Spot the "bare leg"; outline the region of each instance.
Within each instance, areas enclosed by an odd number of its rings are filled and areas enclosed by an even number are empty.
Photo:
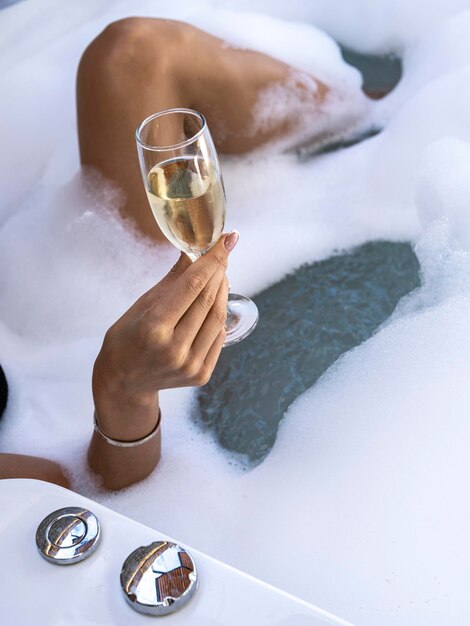
[[[228,153],[243,153],[294,131],[299,117],[298,112],[268,121],[257,128],[253,113],[261,91],[273,86],[289,84],[298,99],[311,108],[320,104],[327,90],[325,86],[311,78],[292,77],[293,69],[281,62],[258,52],[230,48],[222,41],[189,25],[174,21],[142,18],[130,18],[111,24],[85,51],[78,70],[77,89],[78,129],[82,164],[92,166],[121,187],[125,194],[124,216],[133,218],[143,233],[156,239],[164,239],[150,212],[142,183],[136,152],[134,133],[139,122],[156,111],[174,107],[196,108],[205,115],[218,150]]]
[[[2,453],[0,455],[0,479],[13,478],[29,478],[41,480],[57,484],[64,487],[69,487],[69,482],[60,466],[56,463],[46,459],[23,455]]]

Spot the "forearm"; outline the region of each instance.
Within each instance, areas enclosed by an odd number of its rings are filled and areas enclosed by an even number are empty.
[[[148,442],[139,446],[127,448],[121,448],[107,443],[101,436],[94,432],[88,450],[88,461],[91,469],[102,477],[103,485],[106,489],[117,490],[127,487],[146,478],[153,470],[160,459],[161,443],[160,431]]]
[[[146,394],[131,393],[111,377],[107,376],[106,365],[98,356],[93,373],[93,392],[97,422],[102,433],[111,439],[123,442],[134,442],[142,439],[159,428],[156,434],[144,443],[130,447],[123,447],[111,444],[98,432],[93,432],[88,452],[89,467],[102,477],[104,488],[115,490],[126,487],[147,477],[156,466],[160,458],[161,442],[158,393]]]
[[[209,380],[220,354],[225,338],[225,323],[228,293],[228,283],[225,273],[229,255],[238,241],[238,233],[234,231],[221,237],[209,252],[193,263],[183,253],[170,272],[156,285],[143,295],[107,331],[93,370],[93,392],[98,428],[93,435],[89,449],[89,463],[93,470],[102,476],[105,488],[120,489],[145,478],[154,468],[160,457],[159,404],[158,390],[204,385]],[[119,442],[139,442],[138,446],[115,446],[109,439]]]

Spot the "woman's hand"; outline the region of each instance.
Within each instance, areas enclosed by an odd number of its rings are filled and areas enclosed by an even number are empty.
[[[220,237],[219,242],[205,255],[193,263],[183,254],[169,273],[156,285],[141,297],[107,332],[93,371],[93,391],[98,421],[103,432],[114,439],[136,440],[151,432],[158,416],[158,391],[162,389],[206,384],[216,364],[225,339],[225,324],[228,292],[228,283],[225,273],[229,254],[238,241],[238,232]]]

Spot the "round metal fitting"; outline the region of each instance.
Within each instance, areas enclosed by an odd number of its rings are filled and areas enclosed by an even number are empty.
[[[121,586],[127,601],[134,610],[148,615],[161,616],[177,611],[187,603],[193,595],[198,585],[198,580],[196,567],[192,558],[186,550],[177,544],[166,541],[158,541],[146,546],[141,546],[131,553],[124,562],[120,576]]]
[[[66,507],[49,514],[38,526],[36,534],[36,543],[39,551],[45,559],[56,564],[67,565],[81,561],[89,557],[97,549],[101,535],[100,525],[96,516],[89,510],[79,507]]]

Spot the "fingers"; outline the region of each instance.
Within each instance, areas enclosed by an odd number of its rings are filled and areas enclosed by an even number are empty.
[[[207,315],[203,321],[192,343],[192,349],[193,354],[197,354],[199,358],[205,359],[212,345],[220,333],[224,328],[227,315],[227,304],[229,291],[227,278],[224,276],[220,284],[213,303]]]
[[[214,341],[207,354],[205,360],[200,360],[199,355],[192,355],[188,360],[183,367],[184,372],[184,376],[180,378],[177,385],[173,384],[173,386],[202,386],[208,383],[215,367],[224,344],[226,333],[224,328],[222,328]]]
[[[181,274],[174,283],[174,287],[172,307],[175,320],[175,323],[179,320],[205,288],[211,278],[216,272],[222,270],[224,274],[228,264],[228,256],[235,246],[238,241],[239,235],[237,231],[234,231],[227,235],[223,235],[208,253],[196,261]]]
[[[174,329],[174,337],[176,342],[185,344],[189,351],[198,333],[209,316],[212,321],[214,317],[211,313],[217,299],[219,292],[221,286],[225,280],[224,268],[220,267],[211,277],[207,284],[178,322]]]
[[[181,252],[180,256],[169,272],[156,284],[149,289],[146,293],[142,295],[136,303],[137,306],[141,309],[152,307],[156,300],[159,300],[158,295],[163,289],[166,290],[188,267],[192,265],[192,262],[188,256],[182,252]]]
[[[180,257],[165,277],[172,280],[178,278],[186,269],[192,265],[192,261],[185,253],[181,252]]]
[[[217,363],[226,338],[226,332],[224,327],[219,333],[217,337],[208,352],[204,364],[205,374],[207,378],[206,383],[209,380]]]
[[[148,293],[153,295],[156,292],[160,291],[162,284],[167,285],[173,282],[180,276],[192,265],[192,261],[185,253],[181,252],[180,256],[176,262],[167,274],[155,285],[150,289]]]

